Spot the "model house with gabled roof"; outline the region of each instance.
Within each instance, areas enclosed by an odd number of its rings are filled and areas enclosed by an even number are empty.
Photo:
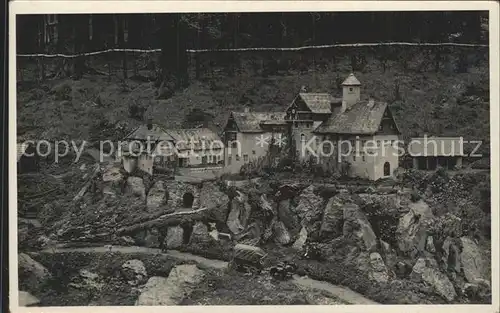
[[[285,112],[252,112],[246,110],[243,112],[231,112],[224,129],[225,159],[225,172],[238,173],[243,165],[256,160],[266,155],[270,144],[274,140],[280,138],[284,139],[288,132],[288,126],[284,118]]]
[[[288,138],[288,142],[294,150],[296,157],[300,160],[310,160],[317,163],[338,165],[344,163],[349,163],[348,175],[373,180],[392,176],[399,163],[400,148],[399,143],[400,132],[393,115],[387,103],[371,99],[361,100],[361,82],[351,73],[342,84],[342,98],[337,98],[328,93],[309,93],[302,90],[287,108],[283,114],[276,112],[272,113],[232,112],[224,130],[227,143],[232,140],[241,143],[240,152],[243,156],[262,155],[266,153],[266,145],[257,151],[254,147],[256,142],[255,134],[265,134],[269,136],[280,133]],[[237,172],[242,165],[250,161],[250,157],[236,157],[236,164],[227,156],[226,165],[231,172]],[[227,146],[226,150],[230,153],[237,145],[233,142],[233,146]],[[264,128],[269,124],[273,128]]]

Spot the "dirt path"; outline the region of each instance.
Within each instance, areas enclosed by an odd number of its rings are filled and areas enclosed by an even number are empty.
[[[119,252],[120,253],[138,253],[155,255],[156,254],[162,254],[183,261],[194,261],[203,267],[217,269],[223,269],[228,267],[228,263],[224,261],[209,259],[191,254],[172,250],[163,253],[160,249],[132,246],[113,246],[91,247],[73,247],[75,248],[55,246],[57,247],[42,250],[42,252],[47,253],[79,252],[94,253]]]
[[[366,298],[362,295],[347,288],[331,284],[327,282],[315,280],[307,277],[302,277],[298,275],[293,275],[292,282],[296,285],[300,287],[304,287],[308,289],[321,290],[326,292],[337,298],[338,298],[350,304],[357,304],[374,305],[378,303]]]
[[[209,259],[191,254],[174,250],[163,252],[159,249],[134,246],[111,246],[89,247],[66,247],[59,245],[41,251],[47,253],[79,252],[96,253],[116,252],[123,253],[130,253],[159,254],[166,255],[178,260],[185,261],[194,261],[202,267],[220,270],[227,268],[228,262],[219,260]],[[350,304],[379,304],[366,298],[362,295],[347,288],[334,285],[327,282],[315,280],[307,277],[302,277],[298,275],[294,275],[292,281],[296,285],[304,289],[321,290],[330,294],[334,297]]]

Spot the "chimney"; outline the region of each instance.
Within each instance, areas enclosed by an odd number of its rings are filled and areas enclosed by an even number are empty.
[[[147,129],[150,130],[153,128],[153,120],[152,118],[148,118],[147,123]]]

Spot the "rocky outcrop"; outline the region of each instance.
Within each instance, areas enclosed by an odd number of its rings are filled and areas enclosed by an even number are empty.
[[[427,226],[426,222],[432,219],[433,215],[431,209],[422,199],[420,202],[410,204],[410,211],[400,219],[396,232],[396,237],[399,250],[412,256],[416,256],[418,252],[424,251],[427,237]]]
[[[282,245],[287,245],[291,243],[291,237],[283,222],[279,221],[277,221],[277,222],[273,224],[273,233],[275,242]]]
[[[430,236],[428,237],[427,238],[425,247],[426,251],[427,251],[431,253],[436,253],[436,249],[434,243],[433,237],[431,236]]]
[[[343,222],[343,202],[337,197],[331,197],[328,202],[325,209],[320,230],[322,237],[332,238],[336,238],[342,236]]]
[[[377,239],[375,234],[368,220],[364,214],[360,209],[358,205],[354,204],[347,204],[343,206],[343,218],[344,222],[343,229],[343,236],[346,238],[353,239],[357,242],[360,247],[366,251],[371,251],[375,249],[377,245]]]
[[[236,235],[244,231],[246,228],[251,211],[251,206],[247,201],[247,197],[243,194],[237,190],[237,196],[232,199],[231,204],[231,209],[228,216],[227,221],[227,225],[231,232]]]
[[[146,231],[146,235],[144,241],[144,245],[149,248],[159,248],[160,246],[161,240],[160,236],[161,237],[160,233],[158,229],[153,227],[154,228],[149,229]]]
[[[200,204],[200,190],[195,184],[191,184],[173,180],[164,182],[164,187],[168,194],[167,205],[174,210],[195,208],[199,208]],[[190,200],[186,200],[187,197],[192,198],[192,204]],[[205,193],[208,192],[208,189],[213,190],[209,186]],[[209,200],[206,197],[205,200]]]
[[[207,225],[206,225],[201,222],[196,222],[194,226],[193,227],[189,242],[190,246],[192,244],[197,244],[210,242],[213,240],[209,233],[209,231]]]
[[[300,232],[298,236],[298,237],[293,244],[293,248],[300,251],[302,250],[307,240],[308,234],[307,229],[304,227],[303,227]]]
[[[165,189],[163,181],[157,181],[150,189],[147,195],[147,205],[148,209],[153,209],[158,208],[162,206],[165,206],[167,201],[167,196],[166,189]]]
[[[300,231],[301,227],[300,223],[296,215],[292,212],[291,205],[291,200],[289,199],[283,199],[285,200],[281,200],[278,204],[278,219],[284,223],[285,227],[295,235],[296,234]]]
[[[134,177],[132,176],[127,178],[127,192],[139,197],[142,199],[146,199],[146,195],[144,183],[143,179],[139,177]]]
[[[131,260],[127,260],[122,266],[121,271],[122,276],[125,278],[129,285],[133,286],[137,286],[142,284],[146,282],[147,278],[147,272],[145,267],[142,261],[135,259]]]
[[[274,216],[278,215],[277,214],[277,211],[275,207],[271,204],[265,194],[262,194],[259,199],[259,205],[262,211],[269,215]]]
[[[461,261],[459,243],[457,243],[458,239],[450,238],[452,237],[447,237],[444,242],[442,247],[442,251],[443,255],[442,258],[442,262],[446,265],[448,269],[456,272],[460,274],[462,265],[461,266]]]
[[[302,226],[304,226],[310,231],[312,231],[313,225],[316,221],[320,220],[324,209],[324,200],[318,195],[314,193],[315,187],[312,185],[303,190],[299,197],[298,205],[294,208],[292,210],[298,217]]]
[[[200,203],[203,207],[207,207],[210,211],[210,216],[216,220],[222,222],[226,222],[229,210],[229,199],[228,195],[220,191],[216,185],[212,183],[204,183],[199,195]]]
[[[452,283],[446,275],[440,271],[439,271],[437,263],[434,259],[430,258],[419,258],[412,270],[411,276],[413,280],[426,283],[430,285],[435,289],[437,293],[450,302],[454,300],[457,296],[457,295]]]
[[[195,286],[201,283],[205,276],[204,272],[196,267],[196,265],[180,265],[173,268],[168,277],[151,277],[144,287],[135,304],[137,306],[163,306],[176,305],[180,304],[183,299],[191,294]]]
[[[73,288],[87,290],[95,292],[99,292],[103,289],[104,285],[99,275],[84,269],[82,269],[77,276],[73,277],[72,282],[68,286]]]
[[[163,247],[167,249],[176,249],[182,246],[183,244],[184,231],[182,227],[178,226],[174,226],[176,227],[171,227],[167,229],[167,233],[163,243]]]
[[[112,166],[105,169],[102,175],[103,193],[109,195],[114,196],[121,193],[124,180],[124,177],[121,171],[120,167]]]
[[[462,264],[462,268],[465,276],[468,282],[473,283],[479,280],[483,280],[490,281],[489,262],[489,257],[485,256],[484,252],[481,249],[473,240],[467,237],[460,238],[462,246],[462,250],[460,255]]]
[[[20,253],[18,256],[18,263],[19,279],[20,287],[28,291],[36,293],[39,291],[43,290],[44,287],[52,277],[51,273],[41,264],[33,259],[28,255],[24,253]]]
[[[374,252],[370,254],[370,264],[371,266],[370,277],[374,280],[378,282],[384,283],[388,281],[389,279],[389,275],[388,270],[381,255],[376,252]]]

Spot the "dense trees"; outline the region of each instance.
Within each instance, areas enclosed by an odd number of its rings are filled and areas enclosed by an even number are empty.
[[[162,52],[159,59],[160,71],[158,83],[176,88],[187,85],[187,72],[188,56],[185,49],[204,49],[258,47],[286,47],[340,43],[404,41],[419,42],[446,42],[450,41],[474,43],[487,43],[487,12],[448,11],[404,12],[302,12],[187,14],[100,14],[58,15],[55,23],[53,18],[46,15],[25,15],[17,17],[17,43],[18,53],[48,52],[73,53],[111,48],[160,48]],[[232,75],[238,66],[238,54],[232,53],[219,56],[230,64],[228,74]],[[435,69],[439,70],[442,60],[442,52],[440,48],[435,48],[432,55]],[[74,73],[77,78],[85,69],[84,58],[77,58],[74,63]],[[123,75],[127,77],[128,62],[126,54],[119,54],[123,61]],[[203,65],[199,55],[196,55],[196,74],[198,78]],[[278,67],[275,58],[263,65],[274,71]],[[353,56],[353,65],[362,66],[361,56]],[[459,63],[468,62],[463,55]],[[380,63],[386,64],[383,55]],[[109,58],[117,58],[116,54]]]

